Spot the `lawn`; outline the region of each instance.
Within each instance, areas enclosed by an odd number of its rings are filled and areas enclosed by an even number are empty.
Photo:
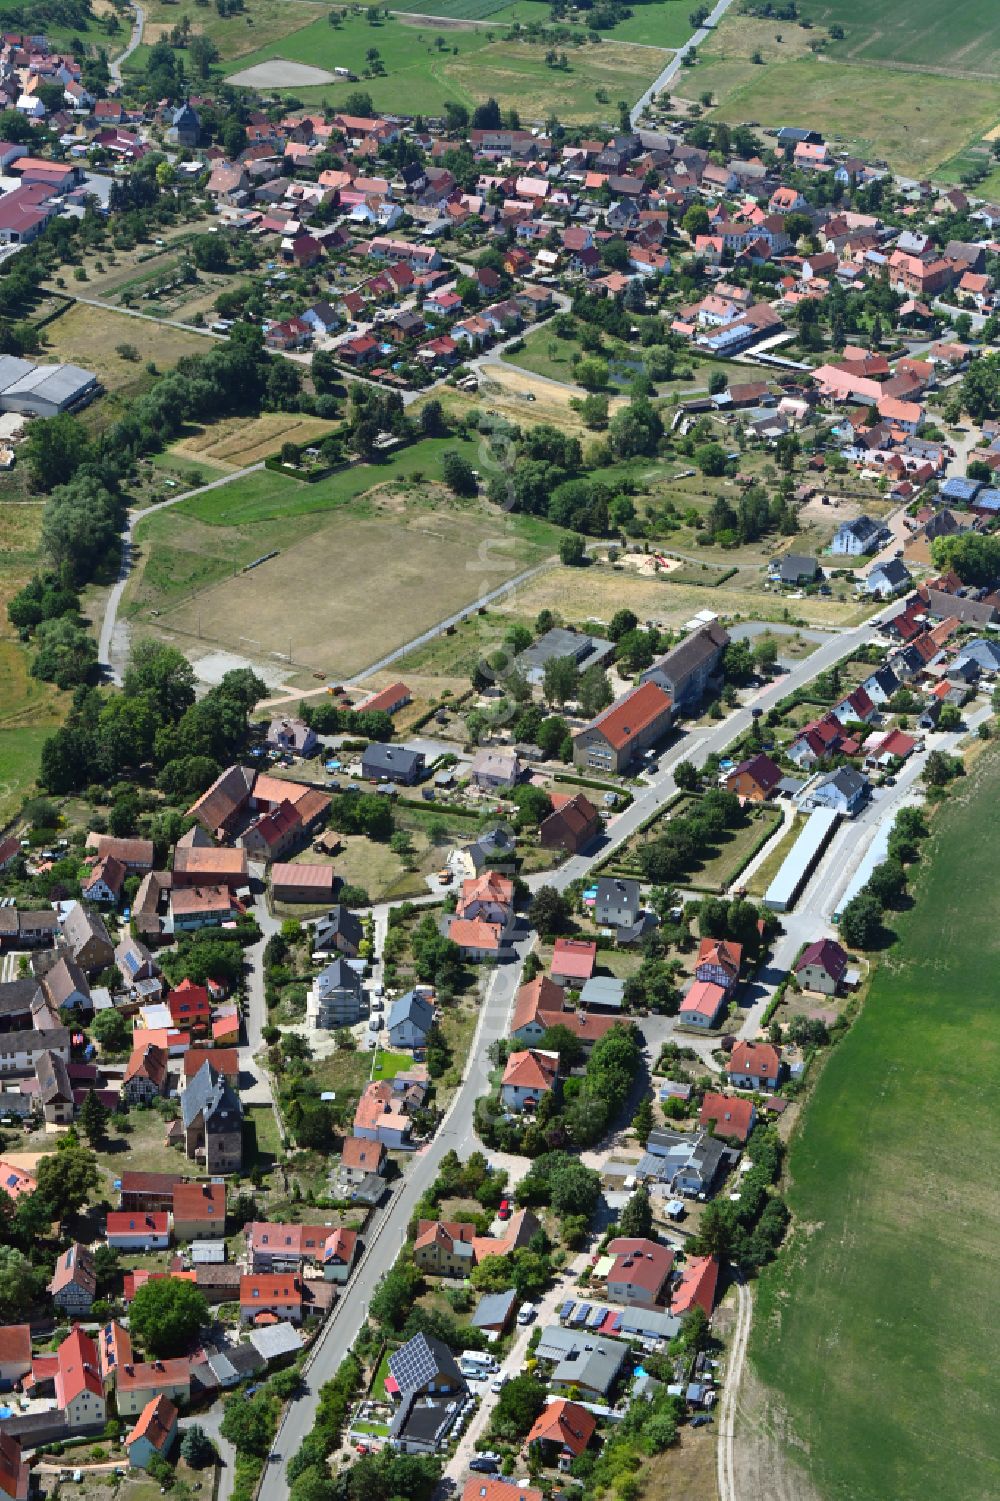
[[[530,331],[522,341],[523,347],[510,349],[501,355],[502,362],[552,380],[574,385],[574,356],[586,357],[578,337],[566,338],[558,336],[553,327],[545,324]],[[686,351],[678,357],[678,370],[691,372],[691,379],[659,382],[657,388],[660,395],[687,395],[696,390],[707,391],[711,373],[721,371],[731,384],[745,383],[752,373],[747,366],[724,361],[702,360]],[[636,373],[631,364],[642,358],[640,353],[623,344],[611,344],[600,357],[609,361],[613,380],[618,379],[608,394],[622,394]],[[578,388],[577,395],[586,394]]]
[[[371,1077],[377,1081],[390,1080],[395,1078],[397,1074],[406,1070],[412,1066],[413,1061],[411,1056],[407,1054],[389,1052],[379,1049],[375,1056]]]
[[[518,23],[524,26],[551,23],[550,7],[541,0],[398,0],[392,7],[393,11],[452,20],[469,20],[486,22],[498,27]],[[692,30],[689,19],[690,9],[682,0],[649,0],[648,4],[638,0],[630,8],[631,14],[600,35],[614,40],[674,50],[688,39]],[[586,12],[570,8],[560,23],[576,28],[586,27]]]
[[[284,1152],[276,1119],[271,1108],[266,1106],[248,1107],[244,1116],[244,1132],[243,1172],[246,1176],[256,1167],[265,1175],[269,1173],[279,1159],[283,1158]]]
[[[223,60],[234,59],[274,42],[279,42],[297,28],[305,26],[326,15],[326,7],[303,0],[247,0],[241,11],[230,16],[221,16],[215,6],[200,5],[197,0],[149,0],[144,35],[145,42],[150,44],[159,40],[187,16],[194,31],[206,34],[214,41]],[[133,70],[126,63],[126,71]]]
[[[341,82],[293,90],[305,104],[341,104],[349,91],[360,87],[370,94],[376,108],[397,109],[403,96],[409,113],[439,113],[449,98],[473,106],[493,96],[503,104],[516,104],[523,120],[544,120],[554,113],[566,124],[588,121],[602,115],[612,118],[618,98],[635,99],[669,60],[659,49],[615,41],[564,47],[569,64],[565,70],[551,68],[544,62],[545,43],[491,39],[488,29],[451,27],[436,34],[433,21],[398,19],[373,26],[359,16],[334,29],[324,18],[241,58],[239,71],[279,58],[328,69],[342,66],[364,75],[369,48],[377,48],[386,73],[354,84]],[[595,95],[603,89],[611,103],[600,105]]]
[[[30,653],[18,640],[7,619],[7,604],[38,565],[43,502],[12,498],[27,494],[26,471],[20,468],[0,480],[0,498],[3,520],[0,530],[0,828],[11,819],[34,788],[42,747],[51,730],[60,723],[66,698],[53,687],[30,675]]]
[[[798,1225],[791,1244],[758,1284],[751,1348],[755,1366],[786,1414],[791,1454],[808,1460],[809,1478],[821,1494],[870,1501],[923,1494],[930,1475],[940,1501],[963,1501],[997,1494],[996,1412],[1000,1409],[1000,1371],[995,1358],[1000,1326],[995,1264],[1000,1222],[1000,1181],[992,1167],[999,1142],[994,1090],[1000,1064],[994,987],[985,981],[1000,953],[993,891],[996,871],[994,824],[986,812],[1000,792],[1000,755],[990,748],[937,818],[916,885],[916,908],[893,919],[899,941],[877,970],[862,1014],[826,1062],[791,1148],[789,1200]]]
[[[996,93],[973,79],[951,78],[934,73],[922,74],[917,86],[910,71],[890,70],[877,63],[850,62],[808,54],[807,43],[813,33],[776,22],[752,21],[732,10],[699,54],[699,65],[685,77],[685,92],[693,97],[709,90],[718,103],[710,116],[736,124],[752,119],[767,127],[776,127],[798,118],[807,99],[810,125],[867,159],[885,157],[896,170],[917,175],[929,174],[997,121]],[[755,50],[764,58],[762,67],[750,61]]]
[[[780,837],[769,850],[767,855],[761,862],[747,882],[747,889],[750,896],[763,896],[795,843],[804,826],[805,820],[804,815],[796,814],[787,832]]]
[[[369,1080],[371,1067],[371,1054],[339,1048],[335,1052],[322,1059],[311,1062],[312,1075],[322,1091],[333,1090],[337,1095],[338,1101],[348,1097],[355,1100],[359,1098]]]
[[[536,575],[506,597],[496,608],[503,613],[533,620],[544,607],[555,612],[568,624],[589,621],[608,622],[618,608],[629,608],[642,620],[650,619],[677,630],[697,612],[707,606],[720,615],[778,621],[791,617],[810,625],[847,626],[865,617],[865,609],[816,596],[789,602],[761,588],[762,571],[747,569],[710,591],[692,584],[675,584],[668,575],[655,578],[643,577],[620,568],[599,564],[583,569],[556,565]],[[710,554],[706,561],[715,561],[726,554]]]

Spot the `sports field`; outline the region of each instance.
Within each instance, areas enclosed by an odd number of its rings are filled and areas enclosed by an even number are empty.
[[[378,49],[386,75],[312,88],[295,88],[295,95],[308,104],[342,104],[348,93],[359,88],[369,93],[376,108],[398,108],[403,97],[408,112],[439,113],[448,99],[472,106],[494,96],[501,104],[516,105],[524,120],[545,119],[555,112],[566,124],[614,114],[618,99],[635,99],[669,60],[662,50],[613,40],[564,49],[570,65],[566,71],[550,68],[544,61],[546,45],[495,39],[483,28],[435,30],[433,21],[397,19],[373,26],[361,17],[352,17],[336,30],[324,18],[242,58],[240,71],[278,58],[301,62],[330,70],[341,65],[361,75],[366,71],[368,49]],[[602,106],[595,97],[601,89],[611,102]]]
[[[1000,1240],[997,1099],[1000,1065],[994,968],[1000,957],[994,824],[988,814],[1000,792],[1000,753],[991,748],[939,815],[925,851],[915,909],[893,921],[900,940],[878,969],[861,1017],[828,1060],[791,1146],[789,1199],[797,1226],[792,1243],[758,1283],[751,1349],[756,1369],[788,1416],[790,1449],[822,1496],[871,1501],[932,1495],[940,1501],[996,1497],[1000,1472],[997,1259]]]
[[[997,91],[974,79],[927,72],[916,79],[910,70],[892,70],[879,63],[849,62],[833,56],[815,57],[807,49],[814,32],[789,23],[756,20],[737,14],[734,7],[700,50],[698,67],[684,74],[684,94],[694,97],[708,90],[717,102],[710,116],[736,125],[752,119],[769,128],[800,120],[805,109],[811,126],[823,131],[833,143],[867,158],[883,158],[901,172],[923,176],[964,149],[968,142],[995,124],[1000,110]],[[763,62],[752,62],[755,53]]]
[[[220,646],[259,660],[280,655],[307,670],[347,677],[557,549],[561,532],[531,517],[508,517],[481,502],[454,500],[438,484],[442,452],[456,447],[475,462],[478,450],[474,444],[429,440],[406,451],[393,466],[358,466],[313,486],[264,471],[151,516],[139,529],[140,563],[130,583],[124,612],[134,623],[174,637],[182,647]],[[247,574],[240,571],[250,562],[276,553]]]

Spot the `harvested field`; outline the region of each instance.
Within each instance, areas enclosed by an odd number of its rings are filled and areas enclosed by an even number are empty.
[[[262,414],[255,418],[230,418],[196,430],[173,445],[169,453],[183,459],[209,463],[223,472],[242,468],[258,462],[279,450],[283,443],[289,441],[299,444],[321,439],[337,425],[323,419],[290,413],[275,412]]]

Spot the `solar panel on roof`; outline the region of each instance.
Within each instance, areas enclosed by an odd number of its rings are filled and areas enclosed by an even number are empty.
[[[560,1320],[564,1320],[568,1318],[575,1306],[575,1300],[568,1300],[561,1305],[558,1316]]]

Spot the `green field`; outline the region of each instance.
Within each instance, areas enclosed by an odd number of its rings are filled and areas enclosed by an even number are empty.
[[[390,7],[393,11],[459,20],[487,21],[498,26],[519,22],[522,26],[551,23],[551,10],[544,0],[399,0]],[[691,36],[690,7],[681,0],[649,0],[649,3],[636,3],[629,7],[633,13],[600,35],[607,38],[671,49],[678,47]],[[561,24],[583,29],[586,25],[587,12],[570,10]]]
[[[488,29],[450,27],[436,32],[433,21],[392,20],[374,25],[357,16],[335,29],[325,19],[299,29],[241,58],[238,72],[279,58],[323,68],[347,67],[361,75],[368,69],[367,50],[377,47],[386,75],[362,79],[358,84],[338,83],[287,90],[307,104],[342,104],[350,90],[361,88],[370,94],[376,108],[398,109],[402,98],[408,113],[438,113],[449,98],[472,106],[493,96],[503,103],[516,105],[524,120],[545,119],[554,113],[566,123],[612,117],[618,98],[636,98],[668,61],[658,49],[613,40],[564,49],[570,62],[567,71],[552,69],[544,62],[546,44],[491,39]],[[603,89],[612,103],[600,105],[595,97]]]
[[[993,0],[954,0],[945,7],[933,0],[818,0],[808,7],[808,15],[817,27],[841,24],[845,33],[844,39],[831,44],[831,54],[857,61],[876,61],[884,65],[913,67],[991,78],[1000,77],[1000,9]]]
[[[574,385],[573,356],[586,357],[578,337],[564,338],[558,336],[549,324],[532,329],[525,335],[521,348],[510,348],[499,357],[505,363],[567,385]],[[692,371],[692,380],[673,380],[661,382],[658,387],[660,395],[687,394],[695,390],[707,391],[709,374],[721,370],[732,384],[748,381],[750,367],[720,360],[700,359],[696,353],[686,351],[678,356],[677,371]],[[600,357],[612,363],[612,377],[617,376],[606,395],[627,395],[629,383],[636,373],[629,362],[641,359],[641,352],[622,344],[605,347]],[[615,361],[622,361],[615,369]]]
[[[677,81],[677,90],[692,98],[709,91],[717,104],[710,117],[737,124],[752,120],[771,128],[807,119],[810,126],[823,131],[833,144],[869,159],[885,158],[896,171],[926,175],[958,154],[995,124],[1000,114],[998,93],[972,77],[947,77],[944,71],[922,73],[917,81],[910,70],[888,68],[880,62],[849,61],[833,54],[816,57],[808,49],[816,31],[778,21],[747,18],[733,8],[699,52],[698,66]]]
[[[381,465],[361,464],[343,470],[324,480],[311,484],[268,471],[254,473],[218,489],[179,503],[176,511],[215,526],[230,527],[329,510],[355,498],[379,484],[410,479],[418,471],[429,481],[440,481],[442,455],[447,451],[457,451],[475,465],[479,446],[471,440],[443,438],[423,440],[408,447],[390,462]]]
[[[925,850],[914,910],[893,919],[899,941],[876,972],[862,1015],[828,1060],[791,1146],[789,1199],[797,1226],[792,1243],[759,1281],[751,1348],[757,1371],[787,1415],[791,1452],[804,1463],[819,1495],[859,1501],[932,1495],[939,1501],[969,1501],[998,1495],[1000,1375],[996,1357],[1000,1318],[995,1261],[1000,1230],[1000,1184],[995,1165],[1000,1134],[996,1111],[1000,1050],[993,964],[1000,957],[994,828],[988,810],[1000,792],[1000,755],[990,750],[939,815]]]

